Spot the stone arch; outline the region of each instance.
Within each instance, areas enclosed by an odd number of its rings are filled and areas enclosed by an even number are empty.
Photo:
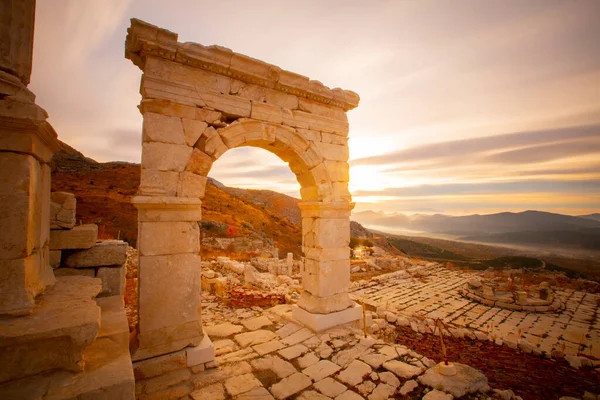
[[[288,164],[301,186],[302,239],[305,258],[302,281],[304,290],[293,314],[297,320],[316,331],[361,318],[362,310],[349,299],[348,290],[350,279],[349,264],[350,212],[353,207],[349,191],[348,138],[349,127],[346,112],[358,106],[359,98],[356,93],[338,88],[330,89],[319,82],[218,46],[204,46],[194,43],[178,43],[176,34],[133,18],[127,35],[125,55],[143,71],[140,91],[142,98],[139,108],[144,118],[142,140],[142,172],[138,194],[132,201],[138,210],[139,289],[138,336],[139,346],[132,359],[139,360],[179,350],[189,346],[195,363],[210,361],[198,355],[210,347],[202,331],[199,295],[200,281],[200,248],[198,224],[208,175],[213,163],[229,149],[246,146],[259,147],[271,152]]]
[[[333,192],[332,181],[322,155],[316,145],[307,140],[292,127],[272,124],[266,122],[249,119],[240,119],[223,128],[216,129],[207,129],[200,137],[195,145],[185,170],[193,171],[200,176],[207,176],[212,164],[220,158],[227,150],[245,146],[261,148],[274,154],[289,165],[290,169],[295,175],[301,188],[300,192],[303,200],[308,201],[331,201]]]

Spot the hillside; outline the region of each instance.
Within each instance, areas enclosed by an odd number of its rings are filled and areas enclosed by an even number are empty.
[[[140,180],[140,165],[120,162],[99,163],[86,157],[71,147],[63,143],[61,149],[53,158],[52,190],[73,192],[77,199],[77,219],[83,223],[98,223],[100,234],[109,237],[119,237],[135,245],[137,234],[137,212],[130,202],[137,190]],[[299,222],[298,200],[275,192],[267,191],[248,191],[223,187],[217,181],[209,180],[202,206],[203,212],[202,224],[204,236],[257,236],[263,239],[272,239],[283,255],[290,251],[300,256],[301,250],[301,228]]]

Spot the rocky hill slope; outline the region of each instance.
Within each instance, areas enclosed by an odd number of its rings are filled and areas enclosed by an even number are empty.
[[[131,199],[136,193],[140,180],[140,165],[120,162],[99,163],[85,156],[62,142],[62,148],[53,158],[52,191],[66,191],[74,193],[77,199],[77,219],[83,223],[95,223],[99,225],[100,236],[120,238],[135,246],[137,235],[137,211],[131,204]],[[301,252],[301,237],[300,214],[297,199],[267,190],[249,191],[225,187],[211,178],[207,186],[206,193],[202,206],[203,212],[202,220],[203,236],[234,237],[242,236],[273,240],[281,255],[292,252],[299,256]]]

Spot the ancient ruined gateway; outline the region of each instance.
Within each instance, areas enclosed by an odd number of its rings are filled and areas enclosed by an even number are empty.
[[[245,146],[254,146],[268,150],[289,164],[301,187],[301,205],[304,256],[303,293],[293,316],[312,329],[319,330],[359,319],[362,311],[350,299],[347,292],[350,279],[349,262],[349,216],[353,205],[348,189],[349,174],[347,137],[349,129],[346,112],[359,104],[357,93],[340,89],[330,89],[319,82],[217,46],[206,47],[195,43],[178,43],[176,34],[133,18],[126,41],[126,56],[143,71],[140,110],[144,117],[141,182],[138,194],[133,201],[139,213],[139,347],[133,358],[138,360],[178,350],[189,345],[199,346],[203,339],[200,306],[200,249],[198,223],[201,218],[201,205],[208,173],[213,163],[229,149]]]

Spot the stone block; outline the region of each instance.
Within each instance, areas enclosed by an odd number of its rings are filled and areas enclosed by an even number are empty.
[[[126,255],[127,243],[119,240],[105,240],[107,241],[97,242],[93,247],[84,250],[64,251],[62,257],[62,267],[79,268],[109,266],[119,266],[125,263],[126,259]]]
[[[459,398],[469,393],[474,393],[478,391],[485,391],[489,390],[488,381],[486,376],[478,370],[464,364],[454,363],[456,370],[456,374],[452,376],[443,375],[438,372],[437,365],[429,369],[417,379],[422,384],[426,386],[437,388],[441,387],[446,392],[452,394],[455,398]]]
[[[313,221],[312,230],[315,234],[316,240],[315,247],[330,248],[339,248],[348,246],[350,239],[350,223],[349,219],[335,218],[318,218]]]
[[[209,123],[207,124],[212,124],[220,120],[221,120],[222,115],[220,112],[212,110],[205,108],[196,108],[195,119]]]
[[[158,330],[164,328],[178,327],[188,322],[195,322],[189,329],[197,329],[196,334],[201,335],[200,318],[200,255],[191,253],[160,256],[141,256],[139,268],[139,325],[141,333]],[[182,328],[181,336],[187,336]]]
[[[96,298],[95,300],[97,304],[101,309],[101,321],[100,328],[98,332],[97,338],[107,338],[119,345],[121,349],[128,352],[129,350],[129,326],[124,307],[124,300],[123,296],[107,296],[109,297]]]
[[[92,299],[100,290],[100,282],[94,278],[74,277],[60,277],[55,285],[44,294],[43,301],[37,302],[30,315],[18,318],[0,320],[0,382],[16,379],[37,374],[54,369],[64,369],[72,371],[82,371],[84,366],[83,350],[93,342],[98,332],[100,320],[100,309]]]
[[[200,248],[199,239],[199,228],[197,222],[139,222],[139,247],[140,255],[145,256],[150,256],[189,253],[198,253]]]
[[[36,398],[59,399],[110,399],[133,400],[135,395],[135,386],[131,362],[128,349],[124,349],[109,339],[103,338],[95,341],[83,351],[87,367],[85,371],[76,373],[59,370],[33,376],[24,379],[12,381],[0,386],[0,399],[21,399],[25,393],[28,399]]]
[[[41,247],[40,239],[41,219],[41,192],[42,180],[40,164],[33,156],[8,152],[0,152],[0,201],[3,205],[0,209],[0,226],[11,228],[0,230],[0,259],[10,260],[29,256],[35,249]]]
[[[346,162],[342,162],[326,160],[324,163],[329,175],[330,179],[335,182],[348,182],[350,178],[349,171],[349,164]]]
[[[349,297],[347,292],[343,292],[325,297],[316,296],[305,290],[301,294],[298,302],[298,306],[309,312],[317,314],[326,314],[343,310],[349,307],[353,304]]]
[[[205,194],[206,183],[208,178],[206,176],[202,176],[192,172],[185,171],[180,174],[177,189],[177,195],[180,197],[186,197],[203,198]]]
[[[349,155],[349,149],[347,145],[341,145],[317,142],[315,144],[321,153],[321,154],[325,160],[343,162],[347,162]]]
[[[330,106],[316,101],[304,98],[299,98],[298,109],[302,111],[336,120],[347,123],[347,116],[344,110],[339,108]]]
[[[54,269],[59,268],[61,263],[61,257],[62,251],[60,250],[53,250],[49,251],[49,262],[50,266]]]
[[[206,104],[202,97],[194,87],[193,85],[167,82],[163,80],[152,77],[148,75],[143,75],[142,78],[141,87],[140,91],[144,99],[153,98],[166,100],[186,105],[204,107]]]
[[[45,285],[41,277],[42,271],[42,267],[39,253],[25,258],[21,258],[14,260],[0,260],[0,314],[13,315],[25,315],[29,313],[34,305],[36,296],[43,292]]]
[[[181,145],[186,144],[186,136],[184,132],[181,118],[177,117],[167,116],[150,112],[146,112],[144,115],[142,138],[142,142],[156,142],[177,144]]]
[[[259,102],[253,102],[251,112],[251,118],[278,124],[282,123],[283,119],[283,114],[281,108],[277,106]]]
[[[142,164],[146,169],[164,171],[175,171],[180,172],[184,171],[193,148],[186,145],[173,144],[154,142],[150,142],[142,144]]]
[[[198,149],[194,148],[188,162],[186,166],[186,171],[187,171],[203,176],[207,176],[211,168],[213,163],[212,159],[209,155]]]
[[[50,229],[71,229],[75,226],[76,220],[76,199],[74,194],[66,192],[52,192],[50,195],[51,202],[49,203],[50,207],[50,212],[49,219]]]
[[[202,98],[207,106],[232,117],[250,117],[251,109],[251,104],[250,100],[239,97],[226,94],[222,94],[214,91],[203,91],[201,94]]]
[[[352,306],[341,311],[338,311],[326,313],[313,313],[301,308],[297,305],[294,305],[292,309],[292,314],[293,318],[314,332],[320,332],[332,327],[345,324],[360,320],[362,317],[362,307],[356,303],[352,303]]]
[[[185,137],[186,143],[189,146],[193,147],[196,143],[202,134],[208,126],[206,122],[198,120],[184,118],[182,120]]]
[[[303,289],[318,297],[326,297],[347,292],[350,279],[350,269],[349,258],[332,261],[318,261],[307,258],[305,261],[305,267],[302,280]],[[347,248],[343,250],[347,253]]]
[[[221,137],[218,133],[213,127],[210,127],[205,130],[200,138],[196,143],[196,147],[201,150],[205,153],[210,156],[213,161],[217,159],[226,152],[229,148],[223,141]]]
[[[56,277],[67,276],[83,276],[93,278],[96,276],[96,272],[95,268],[72,268],[62,267],[54,270],[54,274]]]
[[[133,365],[134,374],[136,380],[141,380],[163,375],[171,371],[184,369],[187,367],[186,362],[186,354],[185,350],[180,350],[180,351],[140,361],[134,362]]]
[[[194,198],[188,198],[165,196],[136,196],[131,201],[138,210],[138,222],[181,222],[185,221],[197,223],[201,218],[201,200]]]
[[[174,171],[162,171],[149,169],[142,167],[141,171],[140,188],[140,192],[143,192],[147,188],[158,188],[164,191],[164,196],[176,196],[179,177],[179,173]]]
[[[102,279],[102,291],[99,296],[114,296],[116,295],[123,296],[125,292],[125,268],[123,264],[122,266],[118,267],[101,267],[97,268],[96,277]]]
[[[98,229],[97,225],[93,224],[87,224],[74,227],[72,230],[52,230],[50,234],[50,250],[86,249],[93,247],[96,243],[97,239]]]
[[[186,350],[187,366],[190,367],[209,362],[214,360],[215,354],[215,348],[213,344],[208,335],[204,335],[203,339],[199,345],[194,347],[188,347]]]
[[[286,109],[293,110],[298,108],[299,99],[294,95],[275,90],[269,89],[267,88],[265,91],[265,99],[268,104],[272,104]]]
[[[138,107],[142,115],[148,112],[169,116],[173,116],[183,118],[195,118],[197,107],[193,107],[188,105],[178,104],[178,103],[163,99],[143,99]]]
[[[335,134],[323,132],[321,132],[321,136],[323,144],[324,143],[329,143],[331,144],[347,146],[348,144],[348,138],[344,136],[340,136]]]

